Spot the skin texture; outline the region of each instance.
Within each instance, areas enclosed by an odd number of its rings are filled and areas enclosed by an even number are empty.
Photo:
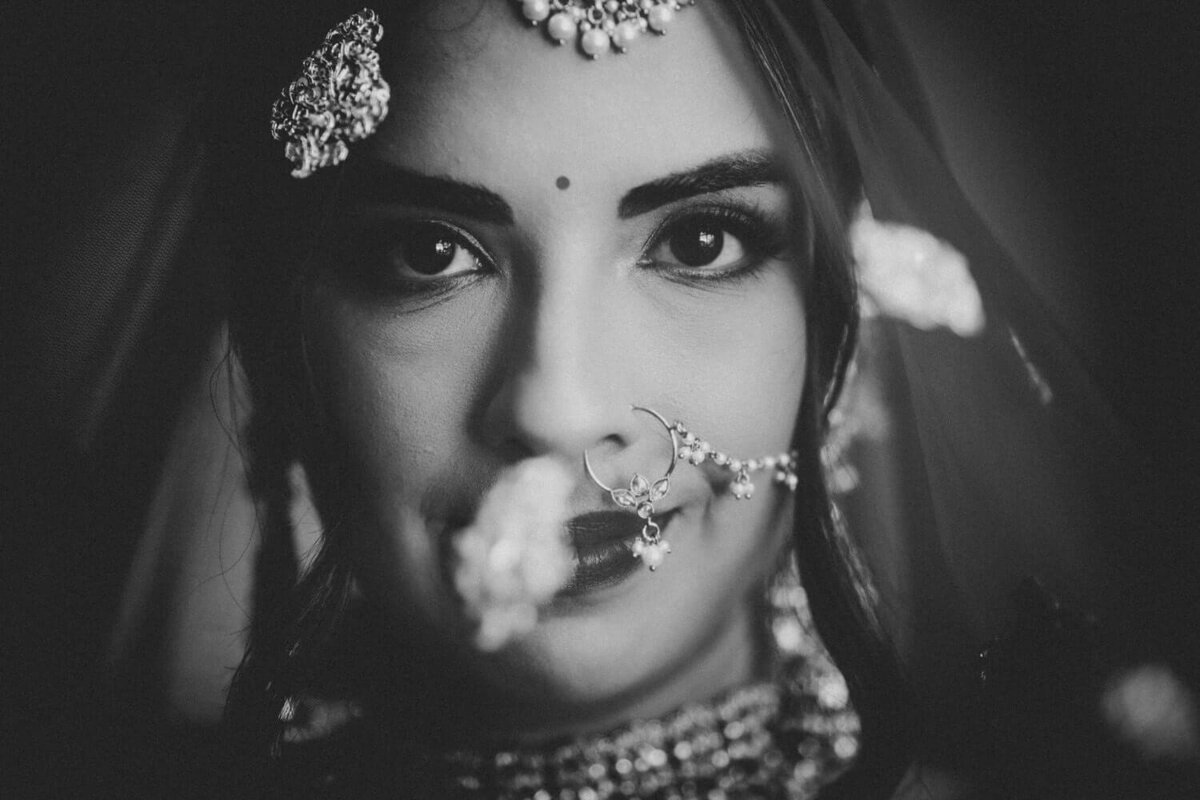
[[[404,258],[355,253],[327,270],[312,291],[307,337],[314,378],[356,492],[347,525],[363,590],[384,608],[396,631],[422,631],[427,657],[445,665],[445,686],[430,685],[430,696],[471,708],[471,724],[488,731],[538,737],[661,712],[751,679],[762,668],[752,605],[791,528],[790,503],[761,476],[753,502],[734,502],[726,474],[681,465],[659,510],[679,510],[664,532],[674,551],[655,574],[641,569],[625,582],[548,608],[533,633],[494,655],[475,652],[446,574],[445,537],[466,518],[501,468],[533,455],[553,455],[577,473],[572,513],[616,508],[584,475],[580,455],[585,448],[609,485],[664,471],[670,445],[660,424],[629,409],[634,402],[679,420],[727,452],[743,457],[777,454],[790,446],[804,381],[804,308],[788,230],[793,195],[784,184],[768,183],[693,197],[623,219],[617,210],[629,189],[734,153],[778,155],[779,123],[724,20],[706,4],[680,13],[668,36],[642,39],[631,54],[590,62],[520,26],[509,3],[446,2],[412,31],[387,31],[382,58],[393,93],[389,120],[351,159],[364,172],[390,165],[483,187],[503,198],[513,211],[511,224],[355,196],[352,183],[342,199],[351,228],[399,229],[412,220],[449,222],[484,256],[455,259],[459,277],[430,296],[390,289],[389,276],[414,277]],[[713,205],[757,209],[782,245],[761,254],[728,229],[720,257],[698,273],[751,264],[749,273],[716,281],[697,279],[655,235],[665,222]],[[365,270],[384,281],[348,280]],[[569,174],[569,192],[556,182]]]

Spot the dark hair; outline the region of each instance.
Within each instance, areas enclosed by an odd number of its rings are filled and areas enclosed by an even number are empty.
[[[246,442],[252,490],[259,503],[264,543],[259,563],[250,645],[230,691],[228,710],[240,747],[265,757],[279,730],[278,714],[288,697],[320,681],[350,596],[351,577],[343,538],[327,532],[321,551],[303,577],[298,577],[290,530],[288,468],[296,460],[308,467],[325,524],[336,526],[346,494],[332,465],[341,460],[323,429],[323,420],[305,370],[301,323],[313,241],[338,170],[326,170],[300,183],[287,178],[279,146],[253,149],[229,184],[217,191],[222,197],[241,187],[233,207],[255,212],[232,217],[233,224],[250,226],[232,235],[239,248],[232,258],[230,329],[233,345],[246,374],[254,406]],[[837,397],[857,335],[857,294],[846,245],[845,220],[860,198],[860,176],[836,114],[808,93],[777,13],[781,15],[815,60],[823,56],[806,2],[770,3],[736,0],[725,6],[762,77],[786,115],[805,155],[800,168],[811,173],[802,183],[814,221],[813,266],[803,277],[807,314],[807,377],[797,425],[802,491],[796,495],[795,551],[818,629],[848,683],[863,724],[862,750],[856,767],[827,791],[832,796],[884,796],[896,783],[910,756],[905,735],[907,696],[894,653],[874,613],[856,551],[839,524],[827,490],[820,455],[829,410]],[[265,120],[271,94],[260,94],[256,128],[239,132],[268,144]],[[278,60],[297,65],[307,51],[302,46]],[[290,74],[267,71],[277,87],[288,83]],[[312,45],[324,31],[316,31],[299,40]],[[423,4],[410,2],[402,13],[412,14]],[[404,25],[394,12],[384,24]]]

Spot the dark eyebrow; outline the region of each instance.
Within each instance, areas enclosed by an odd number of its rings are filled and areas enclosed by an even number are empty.
[[[511,225],[514,221],[514,210],[500,195],[481,186],[445,177],[430,175],[377,159],[361,159],[352,170],[349,164],[341,190],[348,200],[398,204],[453,213],[494,224]]]
[[[617,215],[622,219],[627,219],[646,213],[664,205],[694,196],[730,189],[783,182],[783,171],[775,160],[762,151],[747,151],[713,159],[692,169],[671,174],[631,189],[620,201]]]

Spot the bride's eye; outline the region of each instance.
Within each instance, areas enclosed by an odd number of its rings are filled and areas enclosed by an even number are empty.
[[[356,232],[347,241],[343,275],[362,291],[382,297],[442,296],[491,271],[493,263],[485,249],[476,238],[457,226],[442,221],[422,220],[385,225]]]
[[[668,220],[656,231],[639,264],[644,267],[660,269],[684,279],[716,280],[748,274],[781,248],[768,223],[753,213],[731,208],[714,208],[688,212]]]
[[[464,232],[439,223],[420,223],[409,228],[384,258],[389,269],[397,278],[418,281],[425,279],[447,278],[477,272],[484,267],[478,244]]]

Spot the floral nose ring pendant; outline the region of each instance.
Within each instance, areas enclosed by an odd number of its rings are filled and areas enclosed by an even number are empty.
[[[606,485],[596,476],[591,466],[586,449],[583,454],[584,467],[589,477],[595,484],[608,493],[617,505],[634,511],[645,521],[640,536],[633,542],[632,551],[634,556],[641,559],[652,573],[660,566],[671,549],[669,543],[662,538],[660,525],[652,518],[655,513],[654,504],[668,493],[670,486],[670,477],[674,470],[679,442],[675,431],[666,419],[653,410],[633,405],[632,411],[640,411],[650,415],[660,422],[667,431],[671,440],[671,457],[665,475],[652,482],[639,473],[635,472],[627,488],[613,488]]]

